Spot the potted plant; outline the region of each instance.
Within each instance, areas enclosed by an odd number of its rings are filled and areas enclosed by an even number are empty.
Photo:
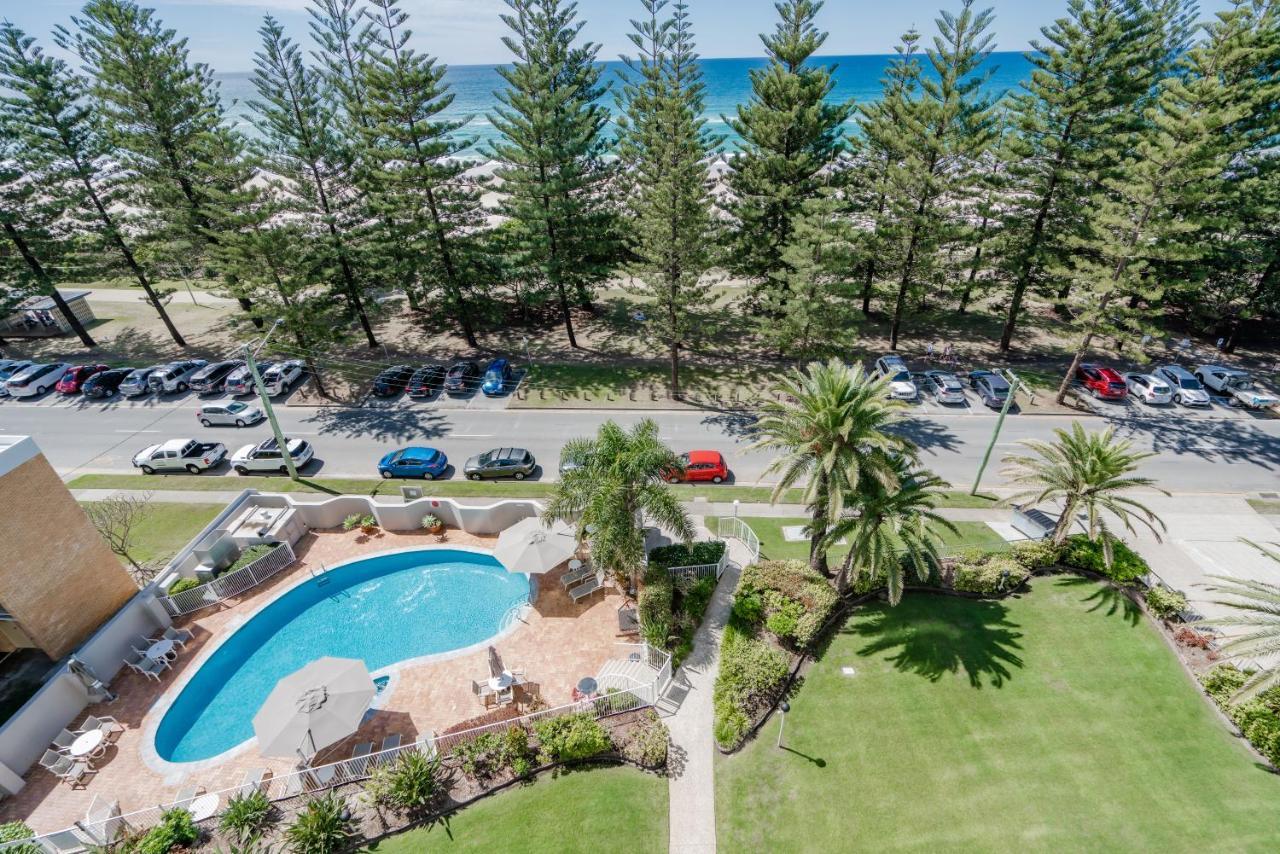
[[[344,519],[343,526],[344,530],[348,531],[359,528],[364,535],[371,535],[377,531],[378,527],[377,520],[371,515],[366,515],[352,514]]]
[[[433,514],[426,514],[422,520],[422,526],[428,533],[435,534],[439,534],[443,532],[445,527],[441,519]]]

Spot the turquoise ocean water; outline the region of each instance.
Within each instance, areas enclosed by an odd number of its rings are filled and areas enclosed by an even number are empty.
[[[444,115],[468,122],[460,132],[473,142],[469,154],[484,158],[489,143],[498,135],[486,115],[497,105],[493,92],[502,88],[503,82],[494,65],[450,66],[446,78],[456,99]],[[738,104],[746,102],[750,95],[749,70],[766,65],[764,58],[703,59],[706,100],[705,118],[712,133],[724,136],[724,150],[733,150],[737,138],[723,117],[733,115]],[[881,89],[881,80],[892,57],[888,55],[821,57],[822,63],[835,66],[835,86],[830,99],[837,101],[851,98],[860,103],[877,100]],[[989,76],[984,90],[995,98],[1017,87],[1028,77],[1031,65],[1022,53],[1003,52],[991,55],[983,69]],[[253,135],[247,102],[255,96],[249,73],[216,75],[232,119],[246,133]],[[621,62],[607,62],[603,79],[620,89],[620,73],[626,69]],[[604,102],[612,110],[616,110],[615,95],[605,95]]]

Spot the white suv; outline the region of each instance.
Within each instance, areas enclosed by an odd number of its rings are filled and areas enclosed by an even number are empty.
[[[5,385],[9,395],[16,398],[42,395],[54,387],[71,366],[66,363],[37,364],[29,366],[12,375]]]
[[[287,360],[273,365],[265,371],[261,373],[264,389],[269,396],[275,396],[287,392],[303,375],[305,364],[302,360]]]
[[[150,374],[147,380],[149,388],[157,394],[176,393],[188,391],[190,378],[208,364],[207,360],[199,359],[172,362],[159,368]]]
[[[288,473],[282,452],[276,439],[272,438],[257,445],[248,445],[237,450],[231,459],[231,466],[238,474],[243,475],[253,472],[271,472]],[[296,467],[301,467],[311,460],[314,454],[312,446],[303,439],[286,439],[288,450]]]
[[[885,355],[876,360],[873,371],[873,376],[879,379],[887,378],[890,397],[896,399],[912,401],[918,399],[918,391],[905,362],[899,355]]]

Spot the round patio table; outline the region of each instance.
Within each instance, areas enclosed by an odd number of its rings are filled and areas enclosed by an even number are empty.
[[[584,677],[579,682],[577,687],[580,693],[588,695],[593,694],[598,690],[598,682],[592,677]]]
[[[514,682],[514,676],[508,671],[503,671],[500,676],[489,678],[489,686],[495,690],[504,690],[512,686]]]
[[[175,644],[174,640],[162,639],[155,642],[148,648],[147,653],[148,658],[155,660],[167,658],[174,650]]]
[[[210,818],[216,813],[220,803],[219,797],[215,792],[201,796],[191,801],[187,806],[193,820],[197,822]]]
[[[75,757],[81,757],[90,756],[100,750],[105,740],[105,733],[100,730],[91,730],[76,737],[69,749],[70,754]]]

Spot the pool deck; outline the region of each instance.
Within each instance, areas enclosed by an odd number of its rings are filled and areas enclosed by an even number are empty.
[[[0,821],[23,820],[39,834],[61,830],[84,818],[93,798],[118,801],[123,813],[172,802],[185,787],[199,785],[212,792],[238,785],[248,768],[266,768],[279,775],[294,770],[295,760],[262,757],[253,746],[214,765],[164,775],[144,758],[151,750],[146,732],[153,731],[164,709],[157,704],[173,684],[202,659],[211,642],[241,624],[246,617],[313,569],[394,549],[437,546],[435,537],[422,532],[381,532],[369,538],[357,532],[323,531],[309,532],[295,548],[299,561],[275,578],[246,595],[177,622],[196,636],[158,683],[126,669],[116,676],[111,686],[120,699],[89,707],[76,723],[88,715],[113,715],[127,730],[96,764],[97,770],[84,788],[73,789],[36,764],[26,775],[27,786],[0,804]],[[559,569],[541,577],[535,602],[520,624],[493,643],[506,667],[523,669],[540,699],[553,706],[569,702],[574,685],[583,676],[596,674],[606,659],[626,657],[619,644],[616,610],[622,603],[621,594],[611,588],[574,605],[558,581]],[[471,691],[471,682],[488,676],[487,652],[482,648],[448,659],[405,665],[398,671],[381,706],[352,737],[322,752],[316,764],[347,758],[354,744],[368,740],[379,744],[384,736],[398,732],[406,743],[484,713],[485,709]],[[496,537],[479,537],[450,529],[445,546],[492,547]],[[257,709],[244,710],[250,718]]]

